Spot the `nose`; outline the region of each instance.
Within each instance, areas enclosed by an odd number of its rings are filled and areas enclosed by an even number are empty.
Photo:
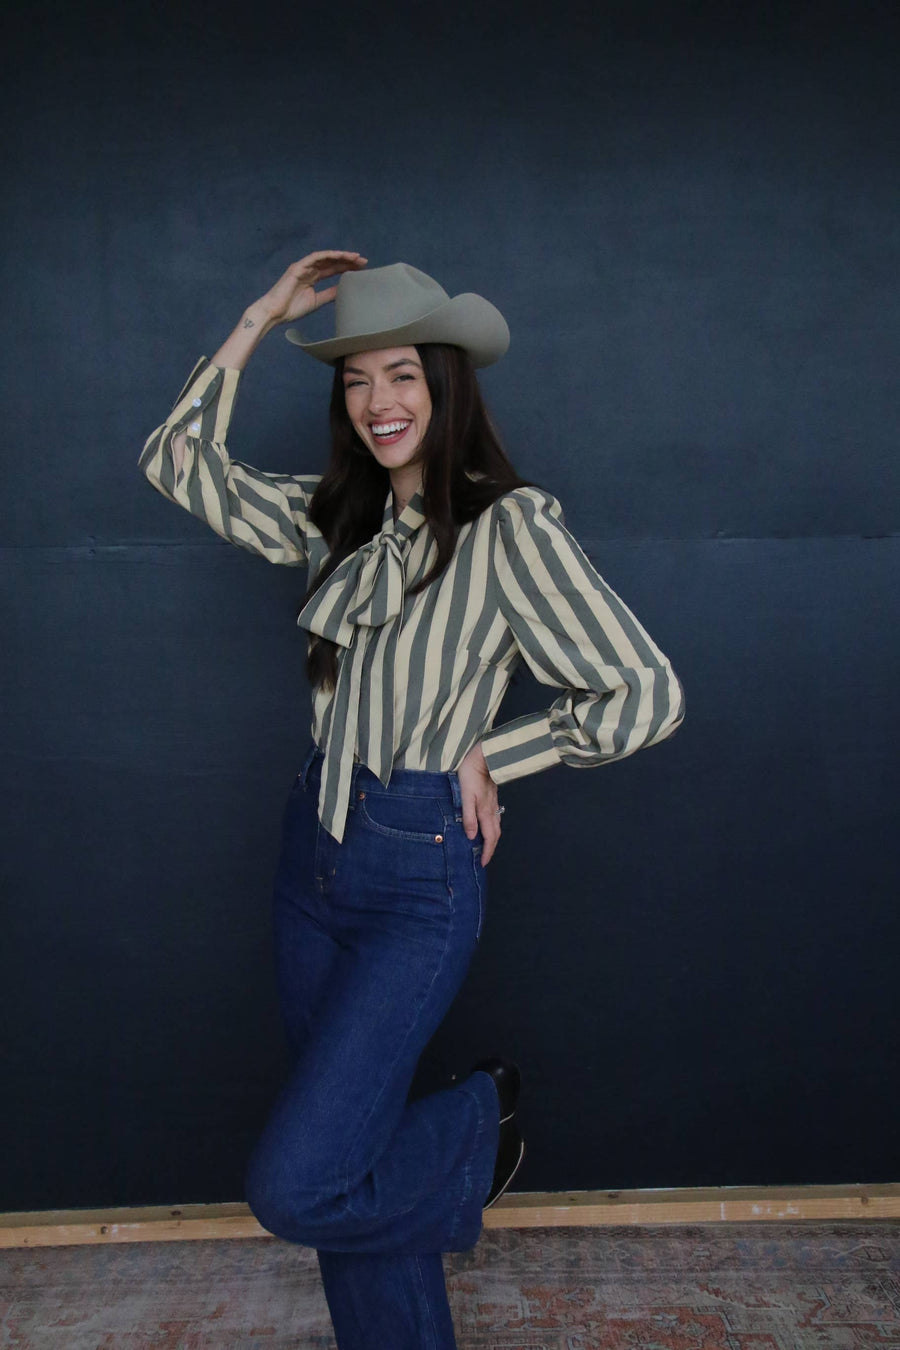
[[[379,413],[393,405],[393,394],[389,385],[384,385],[376,381],[372,386],[369,403],[370,412],[374,414]]]

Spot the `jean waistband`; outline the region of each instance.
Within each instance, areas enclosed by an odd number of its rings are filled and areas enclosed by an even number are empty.
[[[394,794],[400,796],[446,798],[459,811],[463,807],[458,774],[456,770],[442,771],[425,771],[393,768],[389,784],[386,788],[375,773],[361,762],[354,762],[352,773],[349,808],[354,809],[356,790]],[[317,788],[320,782],[324,753],[313,741],[308,750],[298,776],[301,785],[312,784]]]

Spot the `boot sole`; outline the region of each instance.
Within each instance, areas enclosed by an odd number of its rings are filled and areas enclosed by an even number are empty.
[[[524,1156],[525,1148],[525,1143],[523,1138],[520,1143],[520,1147],[519,1156],[509,1176],[499,1191],[488,1203],[483,1206],[483,1210],[489,1208],[504,1194],[514,1177],[520,1166]]]
[[[511,1119],[517,1110],[519,1093],[521,1084],[521,1078],[519,1081],[519,1087],[516,1092],[516,1101],[512,1110],[500,1116],[499,1123],[502,1124]],[[483,1068],[479,1070],[487,1073],[493,1078],[489,1070]],[[500,1090],[495,1079],[494,1084],[499,1096]],[[476,1071],[477,1065],[470,1070],[470,1073]]]

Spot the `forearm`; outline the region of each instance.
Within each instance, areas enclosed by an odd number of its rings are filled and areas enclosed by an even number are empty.
[[[325,250],[312,253],[290,266],[278,282],[261,297],[246,308],[234,330],[209,360],[217,368],[242,371],[261,340],[274,327],[289,320],[295,320],[327,303],[333,301],[337,292],[336,285],[316,293],[315,286],[318,282],[366,266],[367,259],[357,251]],[[184,461],[186,434],[180,431],[171,440],[172,461],[177,477],[181,472]]]
[[[223,368],[244,369],[251,356],[263,338],[275,325],[267,313],[263,310],[258,302],[254,302],[244,312],[235,328],[225,341],[210,359],[212,364]]]
[[[146,479],[164,496],[206,523],[221,537],[264,557],[269,562],[305,566],[308,560],[306,536],[309,502],[322,476],[263,472],[244,462],[232,460],[227,446],[242,370],[217,366],[204,356],[197,361],[166,420],[149,435],[139,458],[139,467]],[[173,442],[180,442],[183,459],[176,470]]]
[[[665,657],[660,666],[632,669],[597,666],[606,686],[603,691],[568,689],[563,692],[548,709],[527,713],[487,732],[480,741],[489,775],[499,784],[561,764],[577,768],[589,768],[621,759],[670,737],[685,718],[684,687]]]
[[[236,326],[228,337],[210,359],[212,364],[224,369],[234,369],[243,370],[262,339],[275,325],[255,302],[247,308]],[[176,475],[180,475],[183,465],[187,431],[180,431],[171,441]]]

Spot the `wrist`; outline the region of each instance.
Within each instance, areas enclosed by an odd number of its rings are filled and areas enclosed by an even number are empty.
[[[271,314],[262,307],[258,300],[246,308],[242,315],[238,326],[240,331],[248,335],[255,335],[259,340],[276,326],[276,321],[272,319]]]
[[[486,768],[486,764],[483,750],[480,742],[476,742],[471,748],[466,758],[471,757],[481,767]]]
[[[243,369],[272,324],[265,314],[257,305],[253,304],[246,309],[230,335],[211,359],[211,364],[224,368]]]

